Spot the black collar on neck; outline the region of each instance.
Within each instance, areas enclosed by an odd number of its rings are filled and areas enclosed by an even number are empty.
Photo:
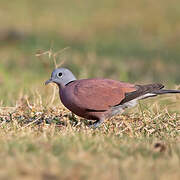
[[[74,80],[69,82],[64,86],[66,86],[70,84],[76,80]]]

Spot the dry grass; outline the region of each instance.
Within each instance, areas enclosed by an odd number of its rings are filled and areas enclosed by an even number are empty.
[[[137,107],[127,112],[123,115],[117,116],[107,121],[99,128],[95,130],[91,129],[85,125],[89,122],[74,116],[60,104],[55,101],[51,107],[46,106],[46,98],[42,98],[37,92],[32,99],[28,100],[27,96],[22,96],[17,102],[15,107],[0,108],[0,117],[1,123],[0,132],[0,143],[1,147],[0,154],[3,160],[0,164],[0,178],[5,179],[98,179],[145,179],[180,179],[180,114],[176,112],[172,112],[173,106],[179,107],[179,100],[172,97],[168,96],[168,106],[161,105],[157,102],[163,102],[164,98],[155,99],[143,102]]]

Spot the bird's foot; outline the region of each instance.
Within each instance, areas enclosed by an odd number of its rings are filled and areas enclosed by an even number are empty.
[[[103,120],[98,120],[93,123],[89,125],[89,127],[95,129],[99,127],[103,122]]]

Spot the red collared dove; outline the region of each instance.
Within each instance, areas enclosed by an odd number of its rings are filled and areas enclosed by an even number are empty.
[[[45,84],[52,82],[56,83],[58,85],[60,98],[63,105],[75,114],[81,117],[91,120],[96,120],[91,126],[95,128],[99,126],[104,120],[118,114],[122,113],[126,108],[133,107],[138,103],[138,100],[163,94],[170,93],[180,93],[180,90],[165,90],[163,85],[161,84],[136,85],[109,79],[98,78],[90,79],[83,79],[77,80],[73,74],[69,69],[63,68],[57,68],[52,72],[51,77]]]

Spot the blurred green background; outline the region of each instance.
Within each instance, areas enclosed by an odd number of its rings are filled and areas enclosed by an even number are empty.
[[[58,62],[65,61],[64,66],[70,68],[78,78],[97,77],[106,77],[126,81],[142,83],[161,82],[168,86],[173,86],[180,83],[180,75],[179,71],[180,63],[180,1],[176,0],[171,1],[167,0],[148,1],[142,0],[136,0],[132,1],[128,0],[98,0],[100,1],[91,0],[87,1],[83,0],[38,0],[34,1],[30,0],[16,0],[10,1],[4,0],[0,0],[0,89],[1,105],[6,105],[15,104],[16,100],[20,93],[29,93],[35,88],[39,88],[44,92],[44,81],[48,79],[53,68],[53,61],[46,56],[36,57],[35,55],[37,51],[46,51],[52,48],[54,53],[66,47],[71,47],[57,58]]]

